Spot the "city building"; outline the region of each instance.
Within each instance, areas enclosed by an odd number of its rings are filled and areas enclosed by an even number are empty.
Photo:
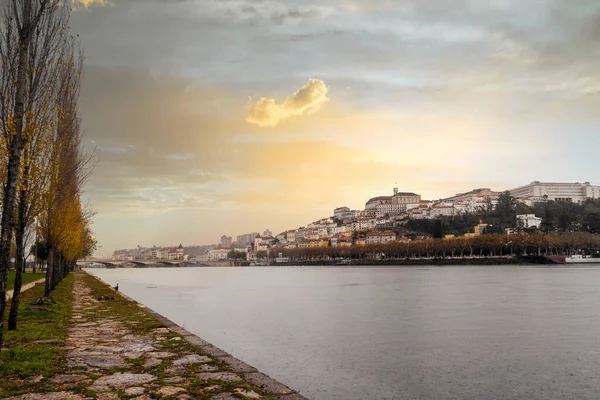
[[[208,251],[208,260],[213,261],[220,260],[226,260],[230,251],[229,249],[224,249],[214,248]]]
[[[421,196],[417,194],[410,192],[399,192],[397,188],[393,188],[393,196],[391,196],[391,200],[392,204],[406,204],[419,203],[421,200]]]
[[[369,199],[365,205],[365,211],[369,210],[377,212],[376,211],[378,206],[387,204],[391,204],[391,196],[380,196]]]
[[[329,243],[331,247],[341,247],[350,246],[351,244],[351,237],[346,235],[340,234],[335,234],[337,235],[333,235],[329,240]]]
[[[352,216],[352,213],[349,207],[343,206],[344,207],[339,207],[335,209],[334,210],[334,218],[341,220],[348,217]]]
[[[287,242],[292,242],[292,243],[296,241],[296,231],[294,230],[288,230],[286,233],[286,238]]]
[[[261,251],[268,251],[273,243],[275,239],[272,237],[262,237],[259,235],[255,237],[254,242],[254,251],[255,253]]]
[[[273,236],[272,232],[268,229],[267,229],[263,232],[262,236],[265,237],[271,237]]]
[[[453,216],[456,214],[456,210],[454,206],[440,205],[435,205],[437,206],[432,206],[429,211],[429,214],[430,218],[435,218],[441,216]]]
[[[392,205],[397,205],[418,204],[421,200],[421,196],[417,194],[410,192],[399,192],[397,188],[393,188],[393,196],[380,196],[369,199],[365,205],[365,210],[377,211],[379,206]],[[402,212],[406,210],[404,207],[403,211],[398,212]]]
[[[471,201],[481,199],[497,199],[501,192],[492,191],[490,188],[478,188],[480,189],[475,189],[469,192],[456,194],[456,195],[442,200],[446,201],[456,202],[459,201]]]
[[[396,238],[396,232],[366,232],[366,244],[385,244],[394,241]]]
[[[488,225],[489,224],[484,224],[480,219],[480,223],[478,225],[474,226],[473,233],[467,233],[463,236],[467,237],[471,237],[478,236],[484,234]]]
[[[232,237],[229,237],[225,235],[223,235],[220,240],[221,246],[223,248],[231,248],[232,246],[233,241]]]
[[[377,216],[392,215],[397,215],[406,212],[407,204],[401,203],[389,203],[385,204],[379,204],[376,208],[377,212]]]
[[[517,226],[523,228],[530,228],[534,227],[538,228],[541,226],[542,218],[536,217],[535,214],[521,214],[516,216],[517,222]]]
[[[535,181],[527,185],[509,190],[512,196],[519,199],[523,198],[532,201],[544,201],[548,200],[581,203],[590,198],[595,199],[600,198],[600,186],[596,186],[592,185],[588,182],[582,183],[567,183]]]
[[[254,241],[255,237],[258,236],[258,232],[248,233],[250,234],[239,235],[237,236],[236,241],[237,244],[242,246],[247,245],[251,245]]]

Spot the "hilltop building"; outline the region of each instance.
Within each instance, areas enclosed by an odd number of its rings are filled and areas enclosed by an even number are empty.
[[[389,196],[380,196],[369,199],[365,206],[365,212],[374,211],[377,216],[404,214],[408,209],[417,207],[421,200],[421,196],[412,192],[399,192],[397,188],[393,188],[393,195]]]
[[[501,192],[492,191],[490,188],[478,188],[480,189],[475,189],[469,192],[456,194],[456,195],[442,200],[445,201],[450,201],[454,202],[463,201],[472,201],[482,199],[497,199],[501,193]]]
[[[588,199],[596,199],[600,198],[600,186],[596,186],[592,185],[588,182],[582,183],[567,183],[534,181],[528,185],[523,186],[510,190],[511,195],[516,198],[539,202],[548,200],[581,203]]]

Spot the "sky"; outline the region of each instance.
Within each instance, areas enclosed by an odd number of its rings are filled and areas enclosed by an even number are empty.
[[[222,234],[230,236],[269,229],[276,233],[332,215],[334,207],[362,208],[370,197],[390,194],[393,187],[421,194],[424,199],[437,199],[484,186],[501,191],[537,180],[600,183],[600,112],[600,2],[593,0],[570,2],[559,0],[287,0],[77,0],[70,27],[79,37],[87,59],[80,107],[87,149],[96,148],[97,165],[84,194],[98,211],[94,225],[101,257],[117,249],[140,246],[217,243]]]

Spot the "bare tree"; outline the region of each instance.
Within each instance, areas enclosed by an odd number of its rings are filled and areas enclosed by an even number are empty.
[[[10,262],[10,247],[12,240],[15,223],[15,207],[17,196],[17,187],[19,176],[21,172],[21,163],[24,147],[24,129],[27,113],[32,111],[27,109],[28,70],[32,42],[44,16],[57,10],[60,0],[13,0],[5,2],[1,12],[4,30],[0,43],[0,53],[9,60],[16,63],[7,65],[4,59],[0,70],[2,75],[0,81],[3,87],[0,91],[1,96],[7,95],[11,98],[4,98],[5,105],[2,106],[2,124],[5,128],[4,133],[7,146],[6,175],[2,205],[2,213],[0,233],[0,349],[3,341],[4,316],[6,305],[6,296],[7,274]]]
[[[12,299],[8,322],[8,330],[15,330],[17,326],[17,318],[22,282],[22,274],[25,268],[25,236],[27,228],[31,226],[41,211],[42,202],[39,200],[48,188],[49,168],[51,143],[56,114],[55,110],[56,96],[56,83],[59,77],[60,63],[67,53],[71,41],[65,28],[68,24],[68,9],[63,5],[54,12],[45,14],[40,21],[40,28],[36,30],[30,45],[27,87],[27,110],[23,138],[23,151],[21,171],[18,184],[16,225],[15,226],[15,267],[16,273]]]

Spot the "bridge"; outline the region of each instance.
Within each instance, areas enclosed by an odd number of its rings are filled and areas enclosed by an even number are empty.
[[[130,267],[137,268],[160,267],[180,267],[199,266],[199,263],[195,261],[181,260],[121,260],[99,259],[78,260],[77,265],[81,267],[92,267],[115,268],[123,268]]]

